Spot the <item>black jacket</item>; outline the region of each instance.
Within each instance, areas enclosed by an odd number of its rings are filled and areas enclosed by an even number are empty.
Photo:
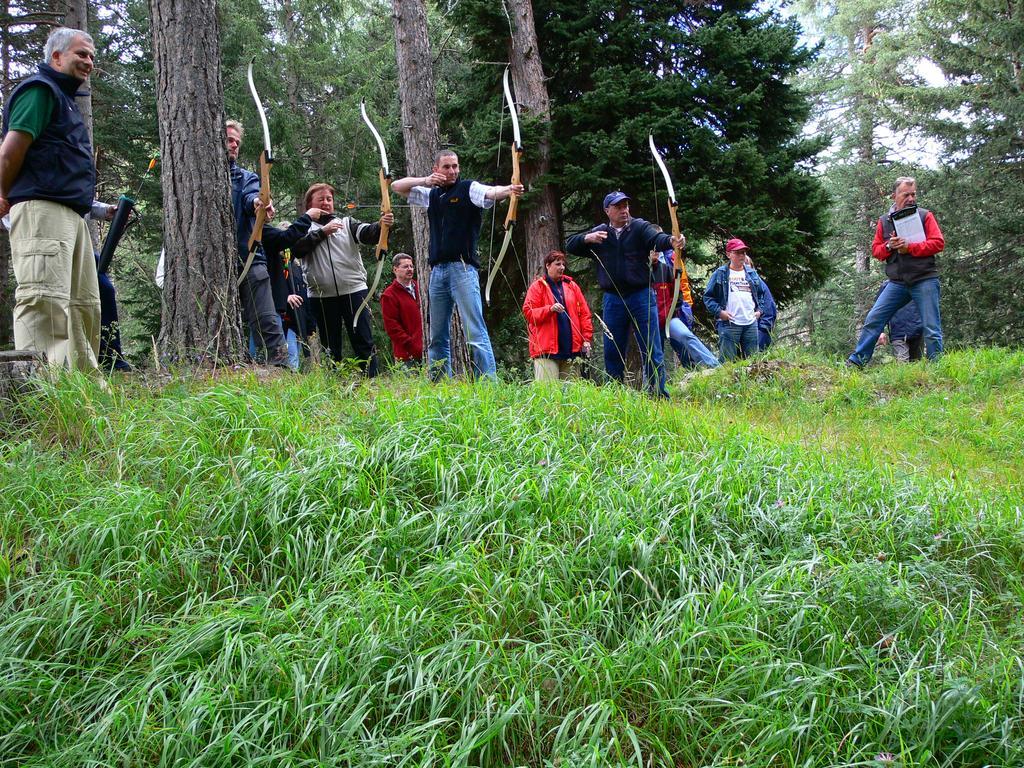
[[[639,290],[649,288],[651,271],[650,264],[650,251],[663,251],[671,248],[671,236],[658,230],[654,225],[642,219],[632,218],[619,236],[609,224],[603,224],[585,232],[571,236],[566,242],[566,251],[571,254],[595,259],[598,282],[603,291],[617,294],[623,297],[630,295]],[[609,236],[601,243],[592,245],[585,242],[587,233],[605,231]]]

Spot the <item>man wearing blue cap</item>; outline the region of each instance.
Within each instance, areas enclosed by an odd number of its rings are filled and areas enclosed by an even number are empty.
[[[630,217],[629,197],[620,190],[605,195],[603,207],[609,221],[586,232],[574,235],[567,240],[565,250],[575,255],[594,259],[599,284],[603,292],[602,316],[613,338],[604,337],[604,355],[606,371],[614,380],[623,381],[625,368],[624,354],[627,347],[630,330],[634,331],[643,361],[645,390],[667,398],[665,369],[656,297],[650,283],[651,253],[685,246],[685,238],[681,235],[677,238],[664,233],[646,220]]]

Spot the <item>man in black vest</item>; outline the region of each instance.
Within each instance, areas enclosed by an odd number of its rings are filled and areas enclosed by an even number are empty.
[[[916,304],[923,323],[927,359],[934,361],[942,354],[943,346],[939,305],[940,290],[935,256],[944,249],[944,239],[934,216],[930,211],[917,206],[915,215],[919,216],[925,238],[918,242],[908,242],[896,233],[892,215],[916,204],[916,181],[909,177],[899,177],[894,184],[894,203],[887,214],[879,219],[872,248],[873,257],[886,263],[885,271],[889,281],[883,288],[865,320],[857,346],[846,362],[848,366],[861,368],[869,362],[880,335],[895,313],[912,300]]]
[[[431,268],[428,289],[430,332],[428,360],[432,373],[451,375],[450,352],[450,323],[454,305],[458,306],[477,375],[495,378],[496,364],[483,316],[478,273],[477,242],[482,220],[481,209],[493,207],[494,203],[522,193],[523,185],[487,186],[476,181],[459,179],[459,159],[452,150],[442,150],[436,155],[431,175],[424,177],[407,177],[393,182],[391,189],[407,198],[410,204],[427,208],[430,233],[429,263]]]
[[[83,31],[59,27],[50,34],[38,72],[25,79],[12,93],[3,117],[4,140],[0,148],[0,217],[10,212],[12,258],[17,284],[14,313],[15,347],[44,352],[50,364],[97,372],[100,334],[100,297],[92,243],[84,218],[91,210],[95,188],[95,170],[89,133],[74,98],[94,67],[95,48],[91,37]]]

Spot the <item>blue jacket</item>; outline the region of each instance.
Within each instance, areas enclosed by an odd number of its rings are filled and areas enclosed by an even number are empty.
[[[680,298],[676,310],[675,317],[681,320],[687,328],[688,330],[693,331],[695,323],[692,307],[684,299]]]
[[[762,308],[762,314],[758,321],[758,335],[759,339],[758,348],[762,351],[768,348],[772,342],[772,334],[777,316],[777,306],[768,286],[764,282],[765,292],[765,303]]]
[[[712,275],[707,284],[703,298],[707,310],[716,321],[718,325],[724,325],[718,314],[727,307],[729,291],[729,264],[727,263],[717,269]],[[766,295],[767,287],[756,271],[745,266],[746,277],[751,287],[755,310],[764,313],[767,303]]]
[[[566,242],[566,251],[575,255],[595,259],[598,282],[604,292],[617,294],[624,298],[640,290],[649,289],[651,277],[650,250],[663,251],[671,248],[671,235],[659,232],[652,224],[642,219],[632,218],[619,237],[607,223],[570,237]],[[609,236],[601,243],[592,245],[585,242],[587,233],[606,231]]]
[[[243,265],[248,255],[248,240],[255,224],[255,216],[254,201],[258,198],[260,189],[260,177],[255,173],[243,168],[232,162],[229,167],[231,186],[231,198],[238,255]],[[266,264],[266,258],[261,246],[254,258],[253,264]]]

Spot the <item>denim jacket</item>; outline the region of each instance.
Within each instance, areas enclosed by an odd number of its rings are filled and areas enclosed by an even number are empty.
[[[703,299],[707,309],[718,325],[725,325],[724,321],[720,320],[719,313],[728,306],[729,286],[729,264],[727,263],[717,269],[712,275],[707,284]],[[765,292],[768,290],[756,271],[748,267],[744,267],[747,279],[750,285],[755,306],[755,311],[764,311],[766,304]]]

